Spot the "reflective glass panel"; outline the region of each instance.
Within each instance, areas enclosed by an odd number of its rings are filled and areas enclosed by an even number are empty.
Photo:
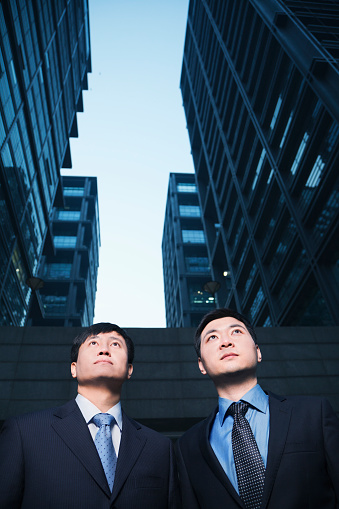
[[[201,215],[200,207],[199,206],[187,205],[179,205],[179,212],[181,217],[200,217]]]
[[[210,270],[208,258],[206,257],[185,257],[186,268],[187,272],[207,272]]]
[[[182,230],[182,234],[183,242],[186,243],[195,243],[204,244],[205,242],[205,236],[203,231],[201,230]]]
[[[75,248],[76,244],[77,238],[76,236],[55,236],[54,239],[54,244],[56,248]]]
[[[197,192],[196,185],[192,183],[177,183],[177,192],[194,193],[196,193]]]
[[[79,221],[80,219],[80,211],[79,211],[59,210],[57,213],[57,219],[61,220],[70,221]]]

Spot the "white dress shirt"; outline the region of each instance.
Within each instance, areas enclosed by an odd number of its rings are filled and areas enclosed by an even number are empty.
[[[92,422],[92,418],[99,413],[103,413],[95,405],[82,395],[78,394],[75,400],[87,424],[93,440],[95,440],[95,436],[99,428]],[[116,452],[116,456],[118,457],[121,438],[122,428],[122,418],[121,403],[119,402],[105,413],[111,414],[115,418],[116,424],[113,425],[112,430],[112,439],[114,448]]]

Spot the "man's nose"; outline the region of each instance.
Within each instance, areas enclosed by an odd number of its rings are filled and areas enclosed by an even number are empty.
[[[110,353],[108,348],[106,347],[101,347],[100,352],[99,350],[99,355],[105,355],[110,356]]]
[[[233,343],[231,339],[227,336],[223,337],[222,336],[219,347],[222,348],[228,347],[233,345]]]

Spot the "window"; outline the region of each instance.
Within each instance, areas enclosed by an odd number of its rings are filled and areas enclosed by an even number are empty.
[[[209,272],[210,268],[209,266],[209,262],[207,257],[185,257],[185,261],[187,273],[188,272],[194,273],[199,272]]]
[[[289,270],[289,274],[285,276],[283,282],[281,283],[277,297],[278,302],[282,307],[287,305],[288,301],[292,298],[295,291],[298,286],[299,286],[308,261],[306,253],[304,249],[299,248],[293,255],[293,264]]]
[[[8,272],[5,284],[6,290],[6,294],[8,305],[12,313],[12,317],[15,325],[22,326],[24,325],[27,312],[27,309],[24,302],[19,289],[19,282],[12,267]]]
[[[201,213],[200,208],[199,206],[187,205],[179,205],[179,212],[181,217],[201,217]]]
[[[177,183],[177,192],[194,193],[196,193],[197,192],[196,185],[193,183]]]
[[[254,263],[251,269],[247,280],[245,284],[245,292],[247,293],[256,274],[257,266],[255,262]]]
[[[279,269],[279,268],[289,251],[289,248],[292,243],[295,236],[296,230],[296,226],[293,218],[289,216],[289,219],[286,218],[287,221],[284,226],[281,227],[280,232],[280,236],[276,235],[276,241],[278,244],[272,256],[269,266],[269,272],[272,278],[274,278]]]
[[[282,102],[282,98],[281,95],[280,95],[277,102],[273,116],[271,121],[270,128],[272,130],[273,130],[276,123],[277,119],[281,106]]]
[[[270,316],[268,315],[263,324],[263,327],[272,327],[272,322]]]
[[[59,210],[57,213],[57,219],[61,220],[70,221],[79,221],[80,219],[80,211],[63,210]]]
[[[279,147],[280,149],[282,148],[284,144],[290,127],[293,117],[293,112],[291,112],[283,134]]]
[[[191,308],[207,308],[211,306],[213,307],[215,302],[214,297],[210,294],[202,290],[202,289],[199,283],[191,283],[188,288],[189,290],[189,296]]]
[[[84,188],[82,187],[64,187],[63,192],[64,190],[64,196],[84,196]]]
[[[46,276],[51,279],[61,279],[65,278],[65,279],[69,278],[71,273],[72,265],[71,263],[49,263],[51,264],[47,264],[44,268],[44,276]]]
[[[54,239],[54,244],[56,248],[75,248],[76,244],[77,237],[75,236],[55,236]]]
[[[41,296],[41,297],[46,314],[55,315],[64,315],[66,312],[67,300],[67,296],[42,295]]]
[[[302,140],[298,149],[295,159],[293,163],[290,172],[291,170],[292,175],[295,175],[304,152],[308,141],[309,137],[308,133],[305,132]]]
[[[260,287],[253,301],[252,305],[250,309],[250,315],[253,322],[265,298],[263,290],[261,286]]]
[[[325,166],[325,163],[322,158],[321,155],[318,155],[315,163],[313,167],[306,183],[306,188],[313,188],[318,186],[320,182],[322,173]]]
[[[10,61],[10,65],[12,73],[12,74],[14,85],[18,84],[17,83],[16,73],[15,70],[13,60]]]
[[[204,244],[205,242],[205,236],[203,231],[201,230],[182,230],[182,234],[183,242],[186,243],[193,243]]]
[[[336,215],[338,209],[339,201],[339,189],[334,188],[317,219],[313,229],[313,234],[316,240],[320,241],[327,231]]]
[[[266,153],[266,151],[267,150],[263,149],[257,166],[255,175],[253,181],[252,186],[252,190],[254,190],[258,180],[263,164]]]
[[[22,291],[24,295],[26,304],[28,304],[31,295],[31,291],[27,284],[26,285],[27,274],[23,263],[21,254],[18,245],[15,246],[12,256],[12,263]]]

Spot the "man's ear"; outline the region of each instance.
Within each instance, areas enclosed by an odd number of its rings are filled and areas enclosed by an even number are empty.
[[[260,349],[258,345],[256,345],[257,353],[257,360],[259,364],[262,360],[262,355]]]
[[[128,364],[128,374],[127,378],[130,379],[132,375],[133,371],[133,366],[132,364]]]
[[[206,375],[207,373],[205,369],[202,361],[200,357],[198,359],[198,365],[200,370],[203,375]]]
[[[76,362],[72,362],[71,367],[71,374],[73,378],[76,378]]]

